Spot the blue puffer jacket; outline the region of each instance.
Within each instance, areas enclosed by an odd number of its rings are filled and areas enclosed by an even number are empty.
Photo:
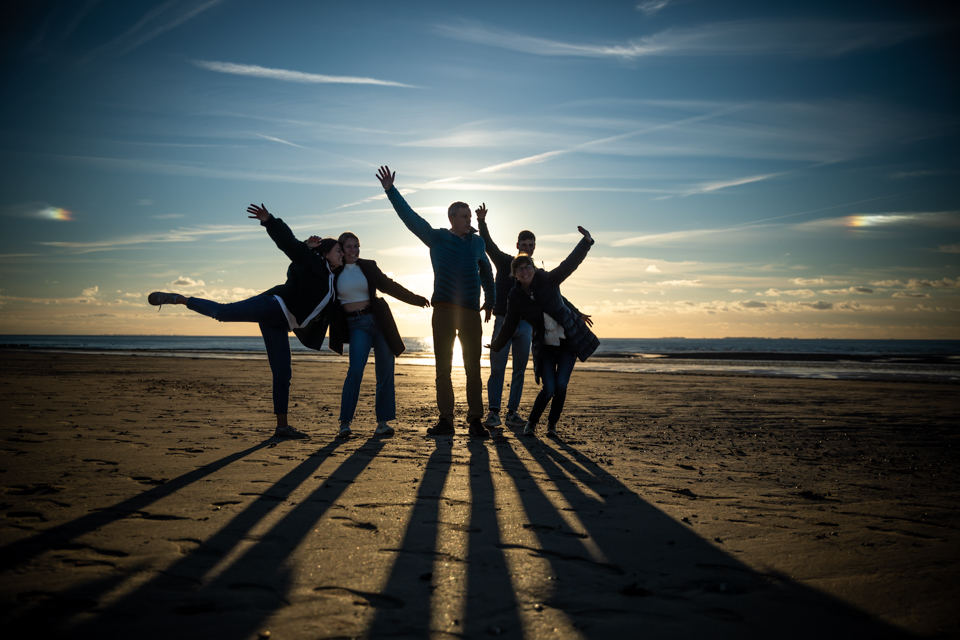
[[[485,253],[484,241],[473,231],[462,239],[448,229],[434,229],[407,204],[395,187],[391,187],[386,193],[403,223],[429,248],[434,274],[434,290],[431,303],[448,303],[476,310],[493,308],[495,297],[492,269]],[[484,302],[482,308],[479,301],[481,286],[484,294]]]
[[[566,338],[566,344],[581,361],[586,361],[599,347],[600,342],[582,319],[580,311],[561,294],[559,285],[572,274],[584,259],[593,243],[592,239],[584,238],[558,267],[550,271],[538,269],[530,285],[530,294],[525,291],[520,282],[516,283],[510,293],[507,303],[507,314],[501,330],[491,343],[491,350],[498,351],[505,347],[522,319],[530,323],[533,329],[533,354],[535,378],[539,382],[541,355],[544,333],[543,312],[549,315],[563,327]]]

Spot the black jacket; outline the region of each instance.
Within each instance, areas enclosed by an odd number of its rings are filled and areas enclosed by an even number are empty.
[[[385,301],[376,297],[377,290],[381,291],[413,306],[424,307],[428,302],[427,298],[415,294],[386,276],[373,260],[358,259],[357,264],[367,281],[369,297],[374,316],[394,355],[399,356],[404,352],[405,347],[389,308]],[[341,304],[336,304],[331,316],[329,348],[338,354],[343,355],[343,345],[349,342],[349,330],[346,315]],[[338,278],[342,269],[337,272]]]
[[[533,341],[532,346],[535,377],[539,382],[541,357],[544,333],[543,313],[548,314],[564,328],[567,345],[581,361],[585,361],[596,351],[600,342],[583,320],[578,309],[561,294],[559,286],[582,262],[593,243],[592,239],[584,238],[558,267],[550,271],[539,269],[535,272],[529,295],[518,281],[508,296],[506,319],[500,331],[491,344],[491,350],[499,351],[506,346],[509,339],[514,333],[521,319],[526,320],[533,327]]]
[[[307,325],[294,331],[301,343],[308,348],[320,350],[327,331],[331,311],[335,308],[336,292],[333,286],[334,276],[324,258],[316,253],[295,237],[290,229],[281,219],[272,216],[267,220],[261,222],[280,250],[284,252],[291,261],[285,283],[271,288],[260,295],[277,296],[283,299],[285,305],[301,326],[313,313],[318,311]]]

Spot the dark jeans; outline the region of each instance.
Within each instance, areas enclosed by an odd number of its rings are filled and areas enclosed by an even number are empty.
[[[288,337],[289,325],[286,317],[279,303],[273,296],[259,295],[240,302],[224,304],[198,298],[188,298],[187,308],[222,322],[258,322],[263,338],[273,377],[273,401],[275,414],[287,414],[289,399],[289,388],[292,375],[290,346]]]
[[[554,424],[558,421],[563,409],[569,380],[576,361],[576,355],[566,347],[566,340],[561,340],[559,346],[542,345],[540,352],[540,376],[542,387],[535,401],[528,420],[530,424],[536,425],[551,398],[552,403],[548,418],[548,424]]]
[[[468,409],[467,420],[482,419],[483,415],[482,383],[480,369],[482,326],[479,311],[457,306],[435,306],[433,310],[432,325],[436,367],[436,392],[439,414],[453,425],[454,411],[454,397],[452,381],[452,368],[454,340],[459,337],[466,376],[466,386]]]

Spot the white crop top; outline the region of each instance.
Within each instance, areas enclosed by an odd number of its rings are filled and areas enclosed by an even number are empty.
[[[341,304],[361,302],[369,300],[369,290],[367,280],[357,264],[345,264],[337,282],[337,294]]]

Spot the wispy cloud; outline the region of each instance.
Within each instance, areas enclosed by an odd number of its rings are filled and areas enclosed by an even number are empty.
[[[555,150],[479,169],[477,173],[486,173],[495,172],[510,168],[540,163],[571,152],[584,150],[615,142],[626,140],[640,135],[663,131],[688,125],[710,119],[742,109],[746,105],[730,105],[720,109],[690,117],[654,125],[616,135],[588,141],[573,146],[566,149]]]
[[[709,193],[723,189],[758,182],[783,175],[783,173],[775,173],[773,174],[768,174],[751,176],[726,180],[707,182],[696,186],[683,193],[684,196]]]
[[[253,135],[267,140],[277,142],[286,145],[302,149],[307,149],[307,147],[300,145],[278,138],[257,133],[253,133]]]
[[[808,58],[834,57],[858,50],[884,48],[933,31],[932,26],[891,23],[851,23],[800,21],[752,21],[746,20],[710,24],[692,28],[669,29],[653,35],[638,38],[621,43],[574,43],[531,36],[475,24],[437,25],[434,29],[443,36],[542,56],[571,56],[630,60],[648,57],[685,56],[782,56]]]
[[[657,13],[671,3],[671,0],[648,0],[636,6],[636,9],[649,17]]]
[[[268,68],[255,65],[239,64],[226,62],[195,60],[192,63],[201,68],[215,72],[298,83],[313,84],[333,83],[340,84],[358,84],[388,86],[410,88],[417,88],[412,85],[391,81],[364,77],[336,76],[317,74],[281,69]]]
[[[177,0],[169,0],[150,10],[132,27],[115,39],[99,47],[82,59],[80,63],[86,63],[103,54],[115,52],[121,56],[143,45],[164,33],[178,27],[208,10],[221,3],[222,0],[208,0],[204,2],[197,2]]]

